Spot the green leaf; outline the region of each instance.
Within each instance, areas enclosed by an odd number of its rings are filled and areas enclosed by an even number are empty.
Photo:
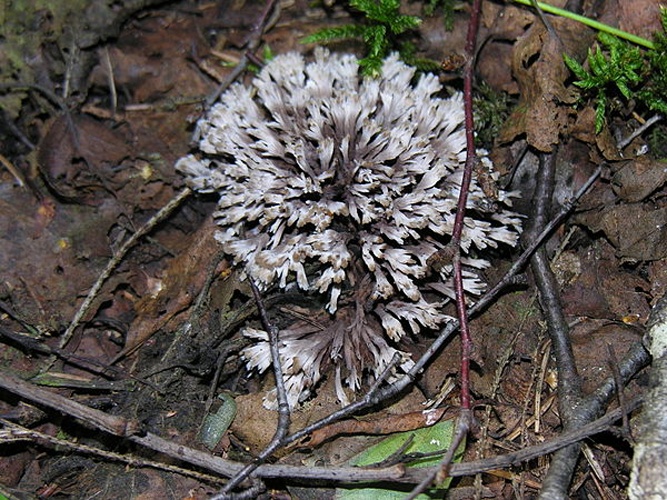
[[[455,427],[455,420],[448,420],[426,428],[394,434],[362,452],[348,462],[352,466],[369,466],[383,461],[399,452],[406,456],[417,457],[406,464],[408,468],[417,468],[437,466],[440,462],[443,454],[451,444]],[[336,498],[342,500],[363,500],[367,499],[382,500],[404,499],[406,494],[413,488],[409,486],[392,485],[385,488],[371,488],[337,489]],[[448,478],[441,484],[418,496],[420,500],[435,498],[442,498],[443,492],[448,488],[452,478]],[[466,444],[462,442],[454,458],[455,462],[460,461]],[[422,454],[427,454],[441,452],[433,456],[421,457]]]

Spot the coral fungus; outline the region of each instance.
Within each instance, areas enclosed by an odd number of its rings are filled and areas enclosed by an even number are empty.
[[[199,152],[181,159],[177,165],[193,189],[221,196],[215,217],[220,228],[216,236],[225,252],[261,287],[293,288],[323,299],[324,308],[316,315],[280,331],[281,359],[291,406],[309,392],[330,366],[335,370],[338,399],[348,401],[343,382],[353,391],[360,388],[364,375],[378,376],[398,352],[403,369],[411,365],[409,355],[400,350],[399,341],[409,333],[436,329],[447,319],[442,306],[453,297],[450,262],[432,267],[430,258],[444,253],[451,236],[465,157],[464,108],[460,93],[443,99],[437,77],[429,74],[418,76],[394,54],[385,60],[378,78],[360,77],[357,57],[318,49],[310,63],[297,53],[284,54],[267,63],[250,86],[235,83],[198,124]],[[485,287],[477,271],[489,264],[478,255],[500,243],[515,245],[520,231],[520,218],[509,209],[511,193],[486,194],[475,176],[470,189],[462,241],[465,290],[476,295]],[[248,328],[245,334],[259,341],[243,352],[249,366],[263,371],[271,365],[266,332]],[[481,154],[478,170],[494,179],[491,162]]]

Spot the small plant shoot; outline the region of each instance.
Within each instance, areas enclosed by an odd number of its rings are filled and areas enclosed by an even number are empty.
[[[643,50],[636,46],[609,33],[600,32],[598,36],[599,46],[589,51],[586,66],[564,54],[565,63],[578,79],[573,83],[588,93],[594,94],[596,115],[595,126],[597,134],[603,129],[607,114],[623,102],[627,103],[633,101],[649,110],[663,114],[667,113],[667,9],[661,9],[662,32],[655,33],[653,47],[647,50]]]

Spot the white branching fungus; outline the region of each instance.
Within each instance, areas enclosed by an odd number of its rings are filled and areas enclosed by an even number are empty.
[[[338,399],[347,402],[344,384],[354,391],[360,388],[365,374],[376,378],[398,353],[403,368],[410,367],[410,356],[400,349],[400,341],[410,333],[437,329],[447,319],[442,306],[452,298],[451,261],[432,265],[432,257],[444,255],[452,232],[465,155],[464,112],[461,94],[440,98],[441,86],[434,75],[421,75],[414,84],[414,71],[393,55],[385,61],[379,78],[360,78],[358,60],[352,55],[331,54],[320,49],[309,64],[296,52],[276,57],[264,67],[249,88],[239,83],[231,87],[198,125],[200,153],[182,158],[177,165],[195,191],[220,193],[216,218],[221,230],[216,235],[225,252],[262,288],[293,286],[315,296],[322,295],[327,311],[280,331],[281,362],[292,407],[313,388],[328,367],[334,367]],[[494,198],[486,194],[475,175],[470,190],[462,240],[465,269],[464,289],[475,295],[483,291],[484,284],[476,272],[489,264],[475,255],[488,247],[517,243],[521,219],[508,208],[512,194],[500,191]],[[242,352],[249,366],[263,372],[271,365],[266,332],[248,329],[244,333],[259,342]],[[494,179],[491,162],[482,155],[479,168],[487,179]]]

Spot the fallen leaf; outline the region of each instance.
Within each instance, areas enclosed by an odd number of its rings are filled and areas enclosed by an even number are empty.
[[[349,461],[350,465],[362,467],[376,464],[388,459],[392,460],[398,458],[397,455],[406,456],[413,454],[427,454],[447,450],[452,444],[456,428],[454,420],[449,420],[432,426],[412,431],[397,433],[372,446]],[[402,490],[400,486],[392,486],[392,488],[359,488],[349,489],[337,488],[336,498],[340,500],[362,500],[370,498],[378,500],[397,500],[405,498],[406,493],[413,488],[409,485],[405,485]],[[419,468],[439,465],[443,455],[432,455],[410,461],[405,466]],[[441,498],[443,490],[447,489],[452,479],[447,477],[442,483],[418,495],[417,499]],[[453,458],[454,463],[461,460],[465,446],[465,440],[463,440]]]
[[[615,192],[625,201],[634,202],[642,201],[655,191],[664,186],[667,182],[667,162],[658,160],[651,159],[645,156],[641,156],[633,160],[613,165],[614,174],[611,181]]]
[[[603,231],[610,243],[615,247],[617,257],[627,261],[649,261],[661,259],[667,257],[667,208],[656,208],[640,203],[630,203],[628,204],[608,206],[600,210],[593,210],[577,216],[576,220],[587,227],[593,232]]]
[[[343,434],[367,434],[376,435],[413,430],[433,425],[440,421],[447,412],[447,408],[440,408],[432,410],[427,410],[398,415],[393,415],[381,418],[374,418],[370,420],[364,420],[352,419],[336,422],[313,432],[308,440],[300,444],[303,447],[315,447],[327,440]]]
[[[210,218],[191,236],[192,246],[170,262],[169,267],[165,270],[162,284],[156,296],[149,293],[136,303],[136,318],[133,322],[128,333],[125,348],[112,360],[115,362],[133,352],[155,333],[162,328],[178,314],[188,308],[196,297],[203,286],[209,271],[207,264],[213,256],[220,252],[220,246],[214,238],[215,222]]]
[[[565,81],[571,76],[563,61],[563,52],[573,53],[569,46],[576,47],[586,43],[580,38],[575,45],[571,40],[582,33],[582,28],[554,17],[552,21],[558,33],[558,37],[551,35],[541,23],[536,23],[521,37],[517,41],[512,60],[512,69],[519,86],[521,97],[519,104],[508,120],[500,135],[500,143],[512,142],[516,137],[525,134],[528,143],[539,151],[550,152],[559,141],[560,134],[566,130],[570,116],[574,111],[570,104],[575,102],[574,94],[565,87]]]
[[[124,137],[101,122],[84,115],[63,114],[53,121],[47,133],[40,143],[38,153],[38,164],[45,179],[51,188],[59,195],[67,199],[84,199],[88,202],[96,201],[90,192],[106,189],[114,174],[114,167],[118,166],[131,152],[131,148]]]

